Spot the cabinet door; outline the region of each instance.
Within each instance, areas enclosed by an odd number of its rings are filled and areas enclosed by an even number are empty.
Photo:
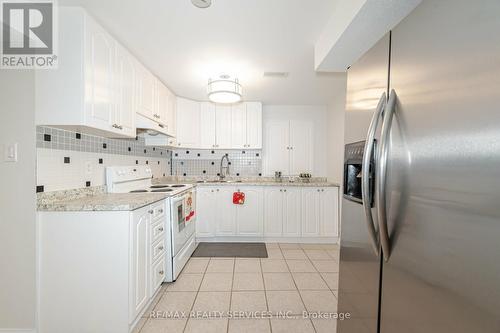
[[[116,52],[116,65],[115,84],[117,99],[115,113],[115,123],[120,126],[120,131],[125,135],[132,137],[136,137],[135,118],[135,91],[136,87],[135,82],[135,65],[134,60],[130,54],[121,46],[117,45]]]
[[[120,132],[117,128],[113,127],[114,122],[115,96],[115,91],[113,79],[113,75],[115,70],[115,44],[112,38],[96,23],[88,17],[86,29],[87,39],[86,50],[87,54],[86,61],[86,89],[88,89],[85,100],[86,104],[86,121],[87,125],[93,127],[113,132]]]
[[[232,127],[231,108],[230,106],[220,105],[216,105],[216,148],[221,149],[231,149],[231,136],[232,132],[231,127]]]
[[[302,192],[300,188],[286,187],[284,190],[284,205],[283,232],[283,236],[288,237],[300,237],[301,233],[301,222],[302,218],[301,214]]]
[[[246,105],[245,103],[241,103],[232,106],[231,113],[231,148],[236,149],[243,149],[247,147],[247,124],[246,118],[247,114]]]
[[[203,149],[211,149],[216,148],[216,115],[215,104],[207,102],[201,102],[200,120],[200,147]]]
[[[200,139],[200,104],[197,102],[183,98],[177,98],[177,114],[176,118],[177,122],[177,146],[185,148],[194,148],[199,147]]]
[[[137,78],[137,104],[138,102],[137,112],[150,119],[156,120],[153,116],[155,112],[154,110],[155,106],[155,78],[145,67],[138,63],[136,65],[138,75]]]
[[[263,188],[256,186],[239,187],[237,191],[241,192],[245,194],[245,201],[243,205],[236,205],[237,236],[263,236]]]
[[[302,237],[318,237],[320,234],[320,189],[316,188],[303,188],[302,191]]]
[[[336,237],[338,236],[338,204],[339,206],[338,187],[327,187],[321,189],[321,196],[320,201],[321,209],[321,224],[320,228],[321,236]]]
[[[174,94],[169,90],[168,89],[167,100],[167,116],[166,114],[167,120],[167,133],[172,136],[176,136],[176,115],[177,103],[175,94]]]
[[[263,150],[264,176],[274,176],[274,171],[281,171],[284,175],[288,175],[289,171],[289,152],[288,148],[289,138],[289,121],[283,121],[281,122],[270,122],[266,124],[265,139],[265,146]]]
[[[199,187],[196,192],[196,237],[211,237],[215,236],[215,230],[217,214],[215,209],[216,205],[216,189],[213,187]]]
[[[215,209],[217,213],[216,222],[216,236],[232,236],[236,235],[236,225],[235,206],[232,202],[232,198],[235,188],[223,186],[216,189],[216,202]]]
[[[156,79],[156,87],[155,102],[156,102],[153,116],[157,122],[165,126],[168,132],[167,112],[168,104],[168,89],[160,80]]]
[[[247,148],[254,149],[262,149],[262,104],[259,102],[246,102],[246,140]]]
[[[130,318],[135,318],[143,308],[149,302],[149,275],[150,269],[148,261],[149,251],[149,229],[150,221],[149,206],[140,210],[134,211],[132,220],[130,233],[131,237],[131,273],[130,288],[131,292],[130,313]]]
[[[284,203],[283,199],[284,197],[284,193],[282,188],[274,187],[267,187],[264,191],[264,235],[271,237],[281,237],[283,232],[283,223]]]
[[[313,173],[313,152],[314,148],[313,141],[313,122],[295,121],[290,121],[290,175],[297,175],[301,173]]]

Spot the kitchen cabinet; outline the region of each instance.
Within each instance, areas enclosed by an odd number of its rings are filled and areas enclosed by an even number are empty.
[[[217,221],[217,210],[213,208],[216,207],[217,198],[214,187],[198,187],[196,194],[196,210],[197,214],[196,221],[196,237],[215,237],[215,228]]]
[[[337,237],[338,235],[339,206],[339,193],[338,188],[334,187],[328,187],[324,188],[321,188],[320,205],[320,232],[321,236],[330,237]]]
[[[177,104],[177,98],[175,94],[169,90],[167,90],[167,111],[166,113],[168,129],[168,134],[172,136],[173,137],[175,137],[177,132],[177,126],[176,122],[177,118],[176,116]]]
[[[232,106],[232,123],[231,134],[232,132],[231,147],[234,149],[262,149],[262,105],[258,102],[247,102],[238,104]]]
[[[264,190],[265,201],[264,206],[264,218],[265,236],[272,237],[299,237],[301,234],[301,189],[288,186],[285,187],[269,187]]]
[[[304,188],[302,191],[302,236],[307,237],[338,237],[338,188],[334,187],[327,187],[325,188]]]
[[[201,102],[200,119],[200,148],[205,149],[211,149],[216,148],[216,113],[215,104],[207,102]]]
[[[184,98],[177,98],[177,131],[176,129],[177,134],[176,138],[177,142],[177,147],[182,148],[194,148],[199,147],[200,143],[200,103]]]
[[[136,318],[149,300],[149,280],[150,272],[148,262],[149,264],[149,234],[150,214],[147,208],[133,212],[132,224],[131,225],[131,265],[131,291],[130,318]]]
[[[321,189],[317,188],[304,188],[302,191],[302,236],[307,237],[316,237],[320,236],[320,199]]]
[[[215,210],[217,211],[216,230],[216,236],[232,236],[236,235],[237,228],[236,227],[235,215],[236,213],[235,208],[236,208],[232,201],[232,197],[234,192],[234,188],[230,187],[221,186],[215,190],[216,195]]]
[[[39,268],[39,319],[38,332],[130,332],[159,292],[161,283],[165,278],[165,249],[171,246],[165,236],[167,221],[165,211],[165,202],[161,201],[132,211],[43,211],[37,213],[37,264]]]
[[[60,36],[59,43],[58,66],[57,70],[35,72],[35,80],[37,87],[35,94],[36,118],[36,125],[47,125],[66,129],[111,137],[135,137],[133,118],[135,117],[133,93],[127,96],[123,94],[135,89],[135,73],[130,63],[130,54],[91,17],[82,8],[61,8],[59,12],[59,24],[61,29],[65,31],[64,36]]]
[[[137,107],[136,112],[152,120],[156,120],[155,116],[155,84],[156,80],[153,74],[146,68],[138,62],[136,62],[137,80]]]
[[[155,78],[155,103],[154,112],[153,116],[157,122],[167,127],[168,125],[167,119],[168,99],[168,95],[169,91],[167,87],[159,80]],[[167,133],[169,129],[167,128]]]
[[[232,147],[231,143],[232,135],[232,107],[227,105],[216,105],[216,115],[216,142],[215,144],[217,149],[231,149]]]
[[[241,205],[236,205],[236,214],[237,236],[263,236],[263,190],[261,187],[251,186],[243,186],[236,189],[236,192],[241,192],[245,194],[245,202]]]
[[[313,122],[295,121],[287,121],[273,121],[268,123],[265,130],[264,165],[264,174],[268,176],[273,175],[275,171],[280,171],[285,175],[297,175],[301,173],[312,173],[314,157],[313,155],[314,147],[313,126]]]

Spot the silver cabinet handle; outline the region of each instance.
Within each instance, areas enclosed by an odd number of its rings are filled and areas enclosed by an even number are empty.
[[[161,251],[165,248],[163,246],[159,246],[158,249],[159,250]]]
[[[390,243],[388,231],[386,208],[386,198],[385,194],[386,190],[386,179],[388,156],[388,141],[394,113],[397,96],[394,90],[391,90],[385,111],[382,126],[380,140],[380,146],[378,150],[378,164],[376,172],[377,176],[377,197],[378,195],[377,206],[378,220],[381,244],[385,261],[388,261],[390,256]]]
[[[149,214],[153,214],[155,212],[153,210],[149,210],[148,212]]]
[[[164,273],[163,269],[162,271],[161,269],[158,273],[161,275],[165,274]]]
[[[285,190],[284,188],[284,192],[287,192],[286,188]]]
[[[361,178],[362,184],[362,202],[364,207],[365,219],[371,244],[375,254],[379,256],[379,242],[376,227],[375,229],[371,206],[372,199],[370,189],[370,169],[372,157],[374,154],[374,150],[375,134],[382,117],[383,112],[386,105],[387,97],[385,91],[380,98],[375,112],[370,123],[365,144],[362,165],[362,174]],[[373,167],[376,168],[375,162]]]
[[[162,227],[158,228],[159,231],[161,232],[165,229]]]
[[[163,213],[163,209],[159,209],[158,211],[160,214]]]
[[[112,127],[118,129],[122,130],[123,128],[123,126],[117,124],[113,124]]]
[[[283,192],[283,189],[280,189],[280,192]]]

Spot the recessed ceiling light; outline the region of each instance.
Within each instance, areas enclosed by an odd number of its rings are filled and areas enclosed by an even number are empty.
[[[192,4],[197,7],[200,8],[207,8],[211,6],[212,2],[212,0],[191,0]]]
[[[273,77],[282,78],[286,78],[289,74],[288,72],[264,72],[264,77]]]

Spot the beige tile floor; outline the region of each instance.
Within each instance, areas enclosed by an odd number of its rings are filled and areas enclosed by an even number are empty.
[[[338,245],[321,244],[268,243],[267,247],[269,258],[264,259],[218,258],[191,258],[175,283],[164,283],[160,292],[149,309],[136,327],[136,332],[145,333],[178,333],[187,332],[220,333],[284,332],[288,333],[327,332],[335,332],[336,323],[334,319],[304,318],[303,312],[317,313],[315,312],[331,313],[337,311],[338,268],[339,252]],[[151,318],[151,311],[167,312],[174,311],[205,314],[210,311],[223,314],[214,318]],[[244,319],[228,318],[233,311],[253,312],[270,314],[271,318],[259,319]],[[292,315],[282,319],[278,314],[287,312]]]

